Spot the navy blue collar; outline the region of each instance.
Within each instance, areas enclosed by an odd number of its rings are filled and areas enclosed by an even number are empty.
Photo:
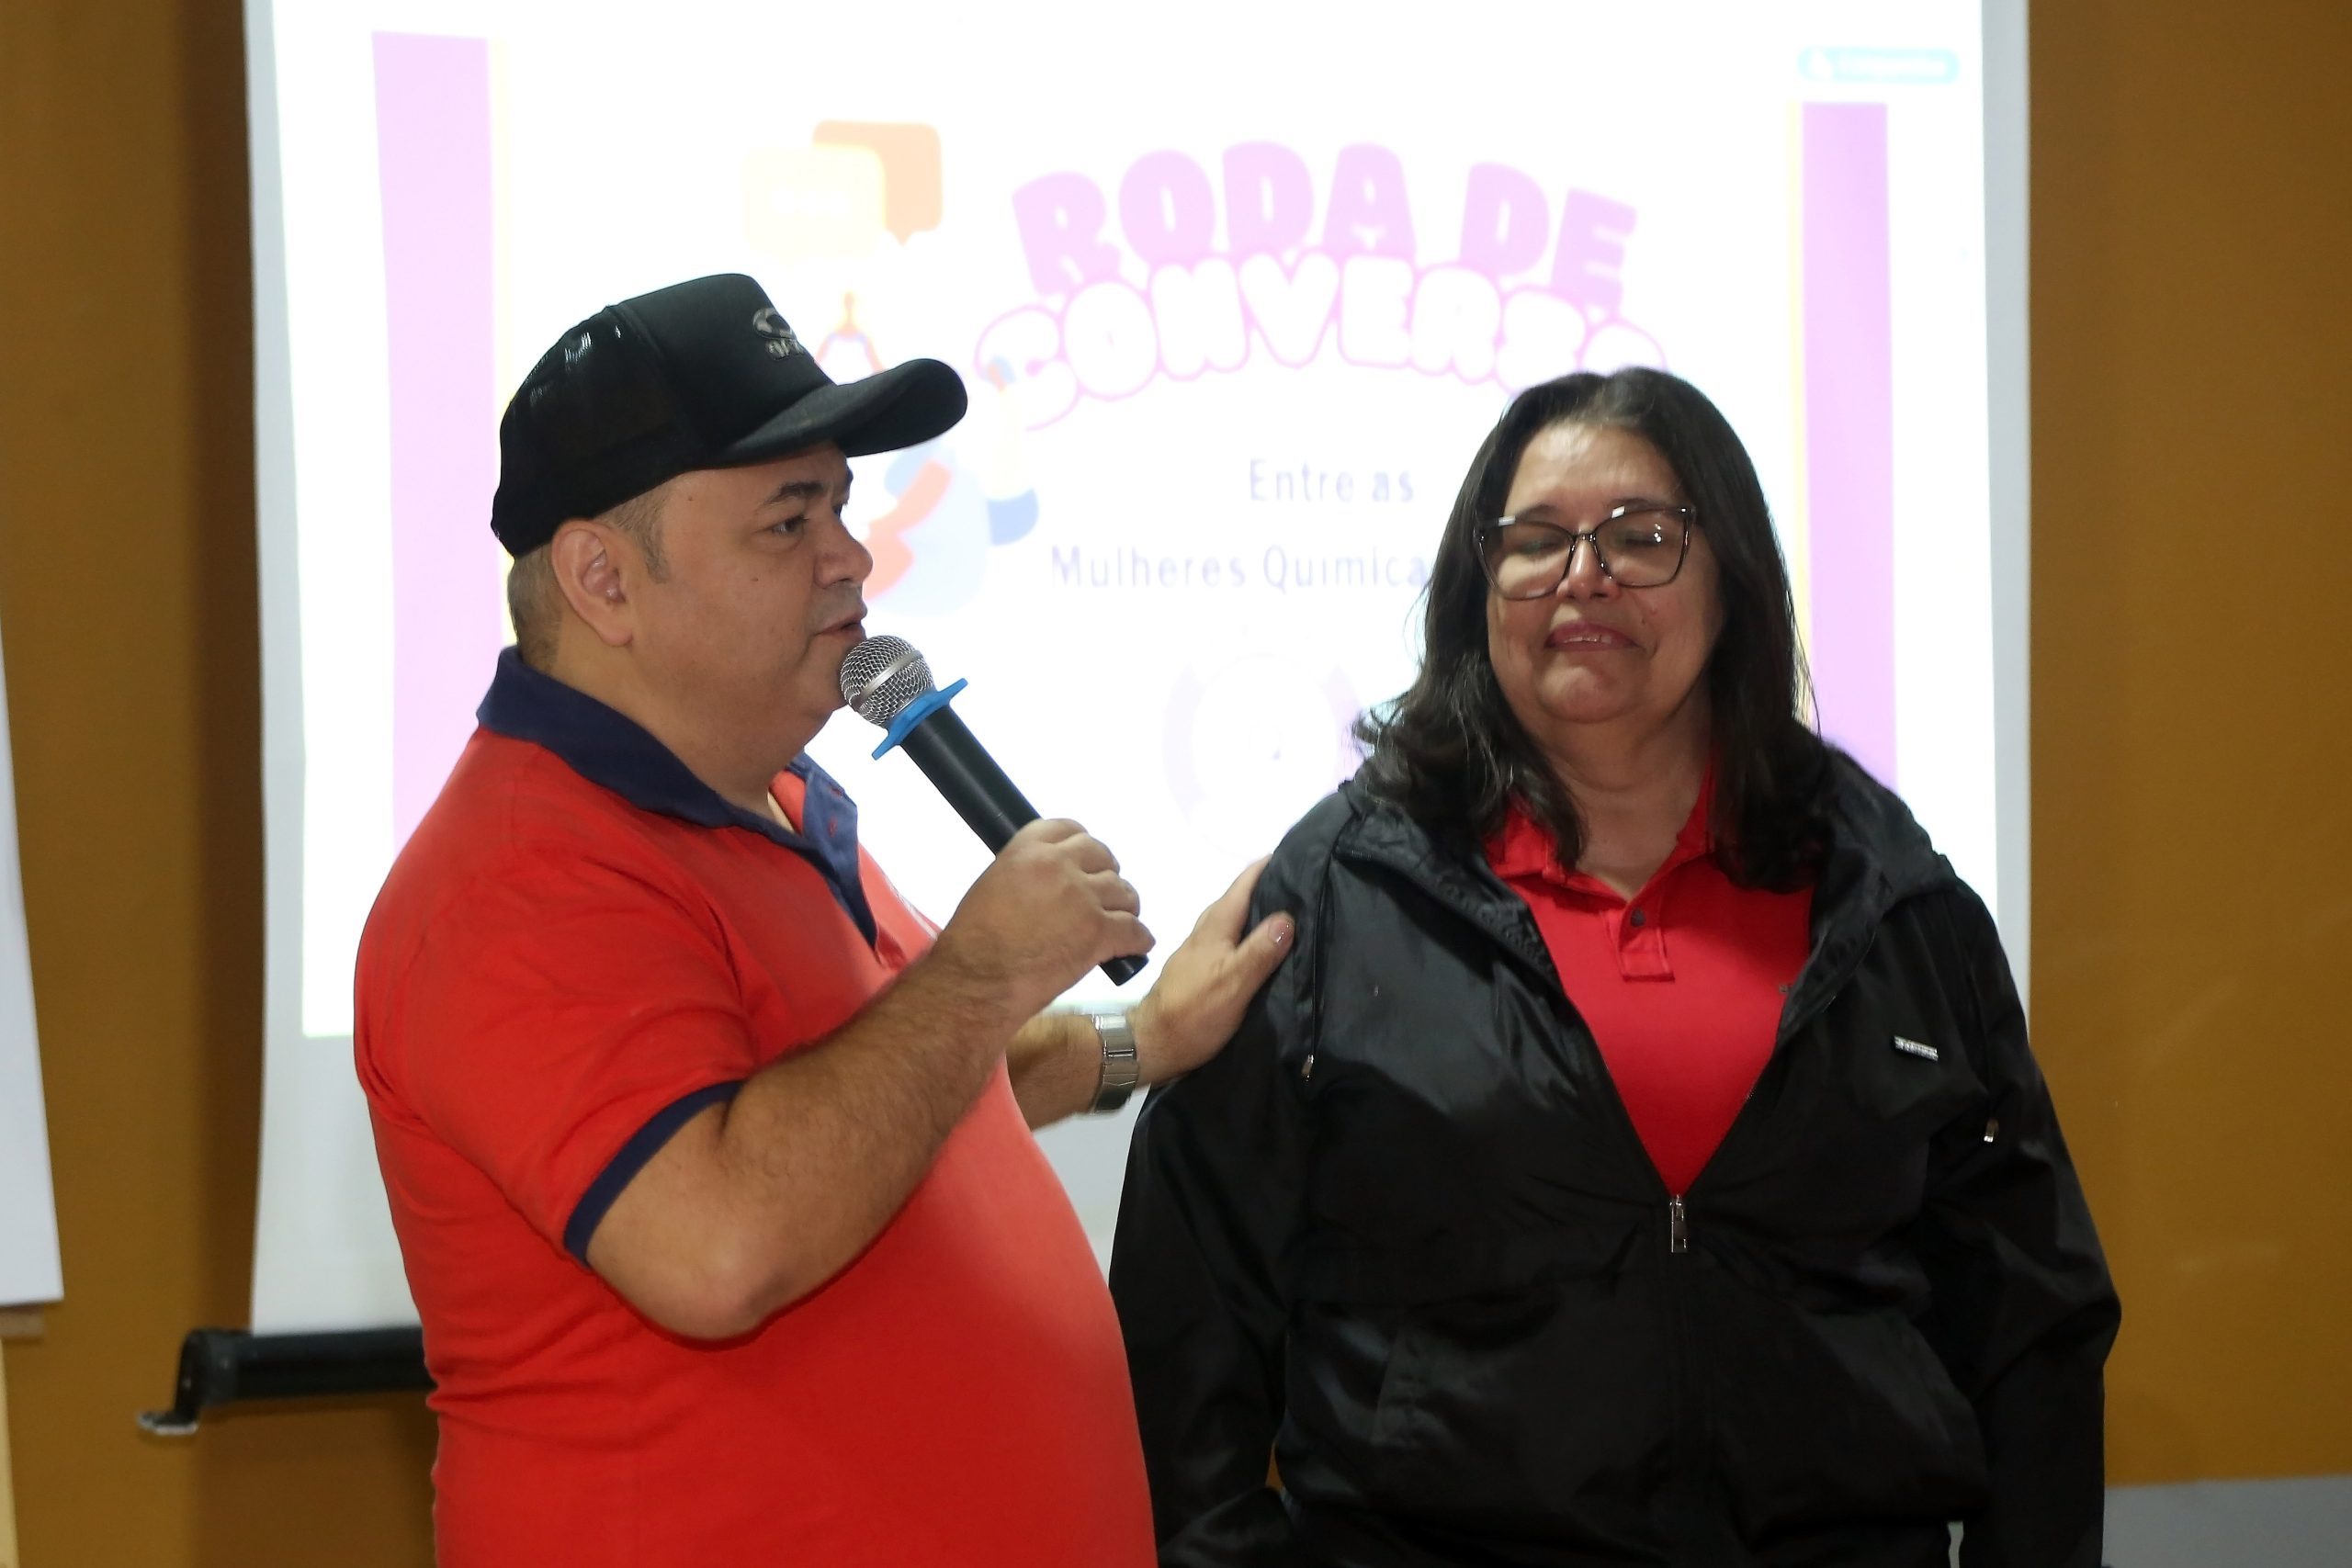
[[[819,870],[870,945],[876,939],[876,927],[860,880],[854,803],[805,752],[788,765],[806,785],[800,831],[795,832],[769,816],[744,810],[721,796],[642,727],[606,705],[529,666],[511,646],[500,653],[493,680],[476,714],[481,725],[498,735],[542,746],[582,777],[643,809],[710,829],[738,828],[755,832],[795,852]]]

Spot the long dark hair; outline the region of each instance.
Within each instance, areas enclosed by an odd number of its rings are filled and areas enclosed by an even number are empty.
[[[1523,452],[1537,433],[1563,422],[1617,427],[1646,438],[1676,473],[1717,560],[1722,629],[1706,670],[1716,763],[1712,827],[1717,863],[1741,885],[1789,888],[1809,879],[1825,847],[1830,751],[1808,723],[1810,687],[1798,642],[1791,588],[1753,462],[1723,414],[1697,388],[1668,373],[1636,367],[1607,376],[1580,372],[1528,389],[1514,400],[1476,454],[1447,520],[1425,594],[1423,662],[1413,684],[1390,705],[1360,717],[1355,732],[1369,752],[1360,778],[1375,794],[1442,835],[1483,837],[1498,829],[1514,797],[1555,837],[1560,863],[1573,867],[1583,850],[1583,825],[1572,800],[1504,699],[1491,665],[1486,612],[1488,585],[1478,556],[1477,529],[1501,513]]]

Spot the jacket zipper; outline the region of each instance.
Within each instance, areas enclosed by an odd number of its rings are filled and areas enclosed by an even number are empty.
[[[1775,1034],[1772,1055],[1776,1059],[1792,1038],[1828,1008],[1850,978],[1868,945],[1862,942],[1842,955],[1823,979],[1815,975],[1823,951],[1811,952],[1792,987],[1792,998],[1804,1001],[1802,1009],[1785,1013]],[[1509,933],[1427,874],[1419,864],[1376,852],[1360,856],[1403,874],[1424,892],[1487,932],[1505,952],[1513,953],[1565,996],[1565,986],[1540,939],[1532,951],[1525,949]],[[1604,1066],[1599,1074],[1608,1091],[1600,1097],[1612,1111],[1634,1160],[1661,1189],[1665,1183],[1659,1179],[1619,1093]],[[1668,1192],[1668,1255],[1686,1255],[1690,1252],[1688,1212],[1684,1194]],[[1750,1118],[1745,1103],[1701,1173],[1701,1180]],[[1872,913],[1871,925],[1883,920],[1897,899]],[[1815,980],[1810,991],[1800,998],[1809,978]]]
[[[1672,1262],[1660,1284],[1667,1324],[1664,1371],[1669,1404],[1674,1413],[1672,1443],[1685,1466],[1694,1477],[1711,1471],[1707,1434],[1709,1418],[1702,1404],[1686,1344],[1690,1331],[1682,1286],[1674,1279],[1693,1265]],[[1523,946],[1510,932],[1427,875],[1419,866],[1374,853],[1364,857],[1402,874],[1444,907],[1450,907],[1561,993],[1562,1004],[1573,1013],[1556,968],[1528,918],[1528,933],[1538,938],[1532,949]],[[1602,1064],[1598,1074],[1602,1091],[1596,1096],[1612,1112],[1633,1162],[1667,1198],[1668,1257],[1690,1254],[1688,1210],[1684,1194],[1669,1190],[1647,1155],[1614,1083]],[[1681,1544],[1703,1551],[1703,1543],[1694,1540]],[[1679,1551],[1677,1561],[1690,1561],[1690,1551]],[[1745,1105],[1734,1126],[1747,1119]],[[1587,1029],[1588,1048],[1599,1055]]]
[[[1903,898],[1889,896],[1882,876],[1881,886],[1850,914],[1847,947],[1830,964],[1826,942],[1814,946],[1792,987],[1792,1000],[1802,1005],[1783,1014],[1766,1072],[1780,1059],[1788,1042],[1825,1012],[1849,982],[1869,948],[1868,934],[1882,926]],[[1678,1431],[1677,1445],[1696,1473],[1708,1468],[1706,1446],[1709,1421],[1686,1358],[1687,1322],[1681,1300],[1684,1288],[1672,1283],[1672,1275],[1690,1265],[1672,1265],[1665,1282],[1664,1303],[1668,1314],[1667,1371]],[[1334,855],[1378,863],[1399,873],[1441,904],[1469,920],[1532,970],[1560,988],[1561,978],[1539,940],[1532,952],[1485,907],[1465,903],[1459,891],[1430,875],[1421,863],[1379,850],[1342,851],[1335,843]],[[1641,1144],[1629,1114],[1604,1067],[1600,1077],[1609,1091],[1600,1097],[1609,1106],[1636,1161],[1661,1190],[1666,1186]],[[1690,1253],[1689,1219],[1685,1193],[1668,1192],[1668,1250],[1669,1257]],[[1753,1120],[1750,1104],[1744,1104],[1706,1168],[1710,1170]]]

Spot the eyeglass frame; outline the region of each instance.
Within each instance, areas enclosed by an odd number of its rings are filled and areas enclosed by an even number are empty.
[[[1507,514],[1477,525],[1473,540],[1483,575],[1495,593],[1502,595],[1486,545],[1491,536],[1507,526],[1521,523],[1552,528],[1566,536],[1569,543],[1559,577],[1542,592],[1518,596],[1501,595],[1510,603],[1528,603],[1556,593],[1575,567],[1578,546],[1588,547],[1603,577],[1630,592],[1665,587],[1676,581],[1687,561],[1691,534],[1699,523],[1694,506],[1650,502],[1637,502],[1620,504],[1602,516],[1593,529],[1578,530],[1540,519]],[[1683,526],[1676,565],[1666,578],[1655,583],[1621,584],[1600,545],[1599,532],[1610,524],[1645,513],[1664,513],[1679,518]]]

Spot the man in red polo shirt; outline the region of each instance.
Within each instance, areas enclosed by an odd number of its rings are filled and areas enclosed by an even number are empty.
[[[505,413],[492,529],[510,551],[517,647],[503,654],[471,741],[385,883],[359,950],[355,1051],[437,1393],[436,1530],[442,1564],[1046,1564],[1145,1568],[1152,1534],[1120,1336],[1094,1258],[1029,1128],[1185,1070],[1216,1051],[1286,945],[1286,917],[1240,931],[1253,869],[1209,912],[1131,1015],[1096,1018],[1042,1010],[1093,964],[1152,944],[1112,853],[1070,821],[1037,822],[1015,838],[938,931],[910,911],[857,844],[854,807],[802,751],[838,704],[839,665],[862,634],[867,553],[843,525],[851,457],[928,441],[961,417],[965,390],[945,365],[920,360],[846,386],[828,379],[752,279],[722,276],[613,305],[575,327],[535,367]]]

